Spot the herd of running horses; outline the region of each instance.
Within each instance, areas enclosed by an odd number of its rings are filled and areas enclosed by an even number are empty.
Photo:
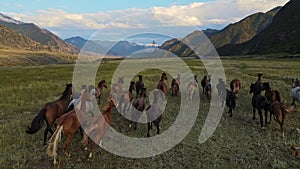
[[[142,75],[138,76],[139,80],[137,82],[131,81],[130,83],[129,90],[123,90],[124,78],[119,78],[117,82],[112,85],[111,93],[107,100],[106,104],[102,109],[101,114],[93,114],[93,102],[97,100],[98,105],[102,104],[100,101],[103,90],[107,85],[105,80],[101,80],[96,88],[92,85],[88,86],[83,85],[80,92],[75,92],[72,84],[67,84],[62,96],[58,99],[52,102],[46,103],[42,108],[37,116],[33,120],[30,127],[25,131],[29,134],[34,134],[42,128],[45,120],[47,125],[44,134],[44,144],[48,144],[47,151],[48,155],[54,158],[54,165],[58,164],[58,150],[61,134],[65,135],[66,139],[63,150],[66,156],[71,156],[68,151],[68,147],[77,131],[80,130],[83,135],[83,142],[85,146],[90,145],[90,150],[88,158],[92,158],[92,152],[96,144],[101,144],[103,138],[111,123],[112,108],[116,107],[119,113],[131,120],[130,127],[137,128],[137,123],[143,111],[146,111],[146,115],[148,123],[147,137],[150,137],[150,132],[153,123],[156,126],[158,135],[160,132],[159,126],[162,116],[162,110],[159,105],[161,101],[165,105],[168,88],[166,84],[167,77],[167,73],[162,73],[161,77],[153,93],[153,99],[150,105],[146,106],[145,101],[147,92],[143,82]],[[293,80],[292,85],[292,95],[293,101],[290,107],[281,102],[280,95],[277,90],[272,90],[268,82],[261,82],[262,74],[258,74],[258,78],[255,83],[251,83],[249,93],[252,94],[253,120],[257,109],[260,119],[260,125],[264,128],[263,119],[263,110],[265,114],[265,125],[268,125],[267,118],[268,111],[270,114],[269,124],[272,116],[280,125],[282,134],[284,137],[284,120],[287,113],[293,111],[297,111],[295,101],[300,101],[300,87],[299,80]],[[227,89],[224,80],[220,78],[216,87],[220,99],[227,104],[229,116],[232,117],[232,112],[236,105],[237,95],[241,89],[241,80],[235,79],[230,82],[230,89]],[[211,76],[204,76],[200,83],[202,88],[202,93],[210,100],[212,89]],[[198,88],[198,82],[197,75],[186,86],[188,94],[187,100],[192,101],[196,88]],[[178,96],[180,81],[179,73],[172,81],[171,86],[172,96]],[[92,113],[92,119],[87,122],[88,114]],[[52,134],[51,138],[47,140],[48,131]],[[52,130],[55,122],[56,130]],[[83,133],[82,126],[86,127]],[[137,92],[135,97],[133,91]],[[261,95],[264,90],[265,94]]]

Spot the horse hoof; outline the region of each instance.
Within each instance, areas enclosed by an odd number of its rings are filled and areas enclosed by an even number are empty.
[[[150,137],[150,134],[147,134],[147,137]]]
[[[71,156],[71,154],[69,153],[65,153],[66,157],[70,158]]]
[[[232,117],[232,115],[229,116]]]
[[[92,153],[90,153],[88,157],[88,160],[92,158]]]

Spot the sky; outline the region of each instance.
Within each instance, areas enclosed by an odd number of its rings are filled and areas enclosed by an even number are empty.
[[[282,6],[288,2],[288,0],[196,0],[123,0],[26,0],[0,0],[1,5],[0,12],[13,18],[25,22],[33,23],[54,33],[63,39],[76,36],[80,36],[86,39],[113,40],[125,39],[136,34],[149,33],[156,33],[165,35],[171,37],[183,37],[197,29],[204,29],[208,28],[221,29],[230,23],[234,23],[251,14],[258,12],[265,12],[277,6]]]

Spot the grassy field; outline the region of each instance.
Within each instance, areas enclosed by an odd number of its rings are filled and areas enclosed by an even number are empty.
[[[242,89],[238,95],[237,105],[232,118],[225,112],[217,129],[209,140],[203,144],[198,144],[198,138],[206,117],[210,104],[202,94],[199,113],[195,124],[186,138],[172,149],[160,155],[149,158],[136,159],[121,157],[105,151],[97,147],[92,160],[87,161],[88,152],[84,151],[80,141],[81,137],[78,133],[69,148],[72,155],[69,159],[61,154],[59,167],[55,168],[177,168],[300,168],[300,158],[292,156],[290,147],[292,143],[300,144],[300,114],[294,113],[288,114],[285,123],[286,137],[282,139],[279,126],[274,120],[265,130],[261,129],[257,119],[252,121],[251,96],[248,92],[250,83],[256,81],[258,72],[264,72],[263,81],[268,81],[273,89],[279,90],[285,103],[291,104],[291,79],[296,77],[300,78],[300,60],[285,60],[275,59],[271,60],[257,59],[238,59],[234,60],[224,59],[223,64],[228,84],[234,78],[240,79],[242,83]],[[52,159],[47,156],[45,148],[42,143],[44,126],[36,135],[29,135],[25,133],[26,128],[39,111],[43,104],[54,100],[60,96],[66,84],[71,82],[74,65],[66,65],[33,66],[19,67],[0,67],[0,112],[1,116],[0,123],[0,168],[53,168]],[[145,137],[147,129],[145,124],[140,124],[135,132],[128,127],[129,122],[123,118],[114,110],[112,117],[112,127],[126,135],[134,137]],[[168,96],[168,102],[161,125],[163,133],[176,119],[180,98]],[[104,63],[97,73],[96,81],[106,79],[110,85],[112,74],[120,62],[111,60]],[[144,75],[144,83],[149,91],[155,88],[161,74],[161,70],[145,70],[139,73]],[[201,62],[194,60],[186,60],[187,64],[191,66],[192,70],[200,79],[205,73],[205,69]],[[106,101],[109,90],[105,90],[102,103]]]

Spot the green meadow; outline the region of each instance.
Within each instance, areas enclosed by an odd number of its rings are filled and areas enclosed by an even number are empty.
[[[43,132],[46,125],[34,135],[29,135],[25,133],[27,127],[45,103],[55,100],[61,95],[67,83],[72,83],[74,64],[68,64],[21,66],[0,66],[0,151],[0,168],[38,168],[81,168],[205,168],[300,168],[300,158],[291,156],[292,151],[290,145],[294,143],[300,145],[300,113],[289,113],[285,120],[286,137],[282,137],[278,123],[273,120],[269,126],[264,129],[260,127],[258,115],[256,119],[252,120],[251,96],[249,90],[250,83],[256,81],[258,72],[264,73],[262,80],[269,82],[272,88],[280,92],[283,102],[289,105],[291,101],[291,82],[293,78],[300,78],[300,60],[284,59],[231,59],[227,58],[222,61],[226,76],[227,85],[234,78],[241,79],[242,87],[236,100],[237,105],[231,118],[227,113],[228,109],[226,106],[220,122],[213,135],[203,144],[198,143],[198,139],[209,109],[210,103],[202,93],[200,93],[201,100],[198,115],[196,121],[188,135],[177,145],[169,151],[153,157],[136,159],[117,156],[98,147],[94,150],[94,155],[91,160],[87,160],[88,153],[81,144],[81,136],[78,132],[70,145],[69,150],[72,155],[69,159],[60,151],[59,166],[53,167],[53,159],[48,157],[46,153],[46,148],[43,144]],[[139,124],[136,131],[130,128],[128,120],[119,115],[117,111],[113,110],[111,127],[122,133],[132,137],[145,137],[147,132],[147,124]],[[166,131],[176,119],[179,109],[181,97],[172,97],[170,89],[167,97],[168,101],[161,123],[161,132]],[[106,60],[98,70],[95,82],[104,79],[108,82],[108,89],[106,89],[102,98],[102,103],[106,103],[106,99],[109,94],[112,76],[114,71],[121,61],[117,60]],[[160,78],[162,70],[146,69],[141,72],[143,80],[148,92],[156,88],[156,85]],[[199,80],[207,73],[201,61],[190,59],[185,61]],[[172,78],[168,75],[168,87],[170,88]],[[60,147],[62,147],[65,140],[63,135]],[[150,135],[155,135],[155,128]],[[147,99],[146,104],[150,104]]]

